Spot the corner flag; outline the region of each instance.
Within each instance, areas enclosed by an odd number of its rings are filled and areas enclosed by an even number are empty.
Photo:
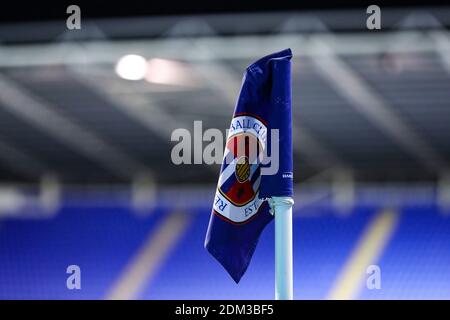
[[[262,58],[249,66],[245,72],[241,89],[229,130],[224,156],[204,246],[223,266],[237,284],[247,269],[262,231],[273,218],[273,212],[268,200],[273,197],[293,197],[291,94],[291,62],[292,54],[289,48]]]

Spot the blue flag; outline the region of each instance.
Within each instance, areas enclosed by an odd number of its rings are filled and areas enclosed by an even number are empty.
[[[227,137],[227,141],[222,165],[205,242],[205,247],[223,266],[237,283],[246,271],[256,247],[260,234],[268,223],[273,219],[267,199],[274,196],[293,196],[291,94],[291,62],[292,54],[290,48],[262,58],[248,67],[246,71]]]

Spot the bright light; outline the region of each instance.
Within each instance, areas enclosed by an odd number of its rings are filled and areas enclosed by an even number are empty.
[[[131,55],[126,55],[121,58],[117,63],[115,69],[116,73],[122,78],[128,80],[140,80],[144,78],[147,72],[147,60],[143,57],[138,55],[130,54]]]
[[[175,61],[157,58],[153,58],[148,61],[147,68],[147,73],[145,78],[148,82],[157,84],[174,85],[188,86],[194,84],[186,68],[182,63]]]

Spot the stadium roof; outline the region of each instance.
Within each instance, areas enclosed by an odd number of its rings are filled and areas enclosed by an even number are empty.
[[[236,26],[230,16],[160,18],[171,23],[158,35],[139,34],[140,23],[156,23],[153,19],[119,20],[131,26],[125,31],[118,31],[110,37],[115,24],[108,20],[91,21],[83,27],[82,35],[65,30],[51,41],[30,43],[22,32],[24,43],[12,43],[10,30],[20,30],[24,25],[10,25],[0,28],[0,35],[6,44],[0,48],[0,178],[5,181],[35,181],[47,171],[56,172],[65,182],[124,182],[143,172],[151,174],[160,183],[199,183],[216,181],[218,166],[193,165],[188,168],[170,163],[171,131],[180,127],[192,129],[194,120],[202,120],[204,129],[213,127],[225,130],[228,126],[245,67],[258,57],[289,46],[294,51],[293,70],[295,165],[296,177],[301,180],[330,169],[351,170],[360,180],[429,180],[446,170],[450,159],[450,132],[448,128],[450,93],[450,40],[443,10],[421,10],[404,13],[395,28],[369,33],[363,29],[350,31],[342,26],[342,32],[332,32],[329,25],[336,21],[349,21],[344,11],[338,20],[326,19],[327,15],[278,13],[248,15],[260,23],[260,30],[246,30],[245,18],[233,35],[220,30],[220,26],[229,30]],[[114,71],[115,64],[124,54],[137,53],[148,59],[160,59],[173,64],[181,76],[180,81],[166,84],[121,79]],[[386,13],[386,17],[398,15],[395,10]],[[269,24],[273,32],[265,32]]]

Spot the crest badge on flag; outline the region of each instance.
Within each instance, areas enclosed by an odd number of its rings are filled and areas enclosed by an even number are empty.
[[[220,174],[216,196],[213,207],[214,212],[222,217],[229,222],[237,224],[246,222],[254,216],[258,211],[263,201],[259,197],[259,188],[261,180],[260,172],[261,168],[260,158],[266,142],[267,127],[262,121],[250,115],[238,115],[233,118],[230,128],[227,140],[224,156],[225,160]]]

